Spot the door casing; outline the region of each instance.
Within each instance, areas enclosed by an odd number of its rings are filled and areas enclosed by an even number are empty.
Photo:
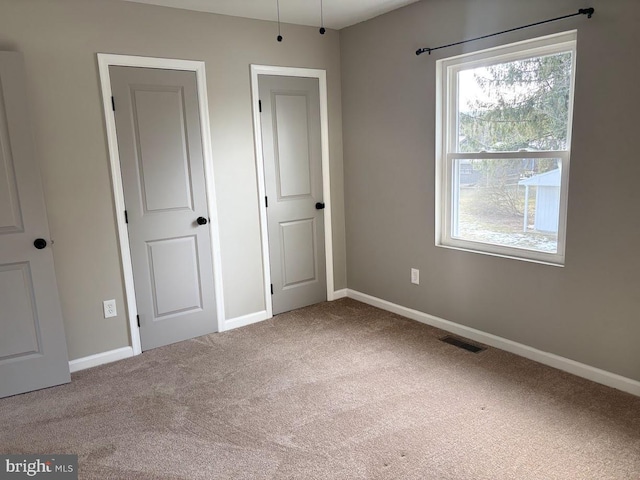
[[[266,194],[263,151],[263,146],[259,105],[259,93],[258,76],[263,75],[269,75],[295,77],[317,78],[319,82],[320,108],[321,149],[324,211],[325,253],[327,289],[327,301],[335,300],[333,265],[332,214],[332,207],[330,187],[330,163],[328,129],[328,105],[326,71],[319,69],[257,65],[251,64],[251,82],[257,178],[261,236],[266,314],[266,318],[271,318],[273,314],[271,294],[270,261],[267,222],[267,208],[264,201]]]
[[[130,334],[134,356],[142,353],[139,330],[136,317],[137,311],[133,272],[125,214],[125,205],[115,120],[111,100],[112,94],[109,66],[124,66],[173,70],[192,71],[196,74],[201,132],[203,147],[206,195],[210,220],[209,225],[210,230],[217,318],[217,331],[223,331],[225,315],[221,267],[221,259],[217,209],[216,202],[212,152],[211,145],[205,62],[199,61],[97,53],[110,161],[113,193],[121,261],[123,272]]]

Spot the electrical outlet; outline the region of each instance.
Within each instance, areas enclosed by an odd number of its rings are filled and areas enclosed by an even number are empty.
[[[117,316],[116,303],[116,299],[111,299],[113,300],[108,300],[103,302],[104,318],[108,318],[115,317]]]
[[[414,268],[411,268],[411,283],[414,284],[419,285],[419,270]]]

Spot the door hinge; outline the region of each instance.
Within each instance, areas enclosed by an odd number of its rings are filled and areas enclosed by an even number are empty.
[[[273,284],[270,285],[271,291],[271,295],[275,294],[274,293],[273,286]]]
[[[136,315],[137,319],[137,325],[139,329],[140,327],[140,319],[139,315]]]
[[[125,219],[125,223],[128,224],[128,213],[126,209],[124,212]]]
[[[259,112],[262,113],[262,104],[260,99],[259,102]]]
[[[269,197],[265,196],[265,207],[268,208],[268,198]]]
[[[114,96],[111,96],[112,109],[115,113],[115,101]]]

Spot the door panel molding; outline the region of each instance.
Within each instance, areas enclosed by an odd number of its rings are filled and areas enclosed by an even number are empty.
[[[307,134],[308,130],[309,99],[305,93],[297,94],[292,92],[278,93],[273,92],[271,101],[275,114],[273,120],[274,141],[276,148],[274,149],[275,157],[276,182],[278,195],[280,201],[287,199],[310,197],[312,193],[311,160],[310,142]],[[279,127],[283,122],[298,131],[287,133],[293,138],[301,138],[306,141],[304,145],[298,145],[308,152],[304,162],[296,161],[296,156],[286,141],[282,143],[281,138],[282,133]],[[297,170],[292,178],[283,176],[283,172],[290,172],[291,168]]]
[[[42,347],[40,321],[37,309],[30,263],[29,261],[9,264],[0,264],[0,297],[4,312],[2,327],[14,333],[10,336],[4,335],[0,341],[0,364],[21,357],[39,354],[42,355]],[[29,318],[30,322],[19,321]]]
[[[140,178],[141,192],[141,201],[144,214],[181,210],[189,210],[194,211],[194,204],[191,174],[189,167],[189,152],[186,135],[187,127],[183,88],[151,86],[132,86],[130,93],[134,120],[133,122],[137,148],[136,155],[138,174]],[[162,125],[163,133],[172,130],[179,132],[181,141],[177,148],[167,143],[163,145],[159,152],[153,152],[154,163],[163,162],[163,168],[173,170],[171,175],[177,178],[182,177],[184,181],[183,190],[179,192],[168,192],[159,185],[154,185],[145,173],[148,163],[143,146],[147,143],[149,137],[154,136],[153,140],[149,142],[158,141],[154,131],[149,131],[143,127],[146,123],[139,120],[152,117],[157,121],[164,117],[157,107],[167,103],[171,99],[177,104],[173,105],[179,112],[180,122],[172,125],[168,123]],[[181,165],[170,161],[171,157],[182,157]],[[174,139],[176,136],[166,135],[163,138]],[[147,107],[153,111],[147,113]],[[154,93],[156,98],[150,98]],[[166,94],[173,94],[173,98]]]
[[[19,233],[24,232],[21,207],[19,201],[13,156],[9,137],[9,126],[7,117],[2,84],[0,79],[0,186],[5,187],[0,190],[0,212],[5,213],[5,215],[0,215],[0,234]],[[10,216],[6,215],[6,211],[10,211]]]
[[[328,104],[326,70],[262,65],[251,64],[251,84],[254,130],[254,136],[258,193],[258,198],[262,200],[266,195],[263,150],[263,143],[260,117],[258,76],[263,75],[271,75],[292,77],[317,78],[319,85],[320,111],[321,148],[321,155],[323,190],[323,200],[325,204],[324,217],[325,251],[327,291],[327,301],[335,300],[334,289],[333,254],[331,185],[328,128]],[[259,208],[262,249],[266,318],[272,318],[273,312],[271,293],[271,286],[267,218],[267,208],[264,201],[259,201]]]
[[[318,267],[316,260],[317,256],[317,246],[315,241],[316,235],[316,218],[308,218],[280,223],[280,231],[281,257],[282,264],[281,266],[283,281],[283,290],[303,284],[318,281],[317,275]],[[295,244],[302,244],[310,247],[310,250],[296,252],[295,258],[288,258],[286,253],[291,251],[287,246],[288,242]]]
[[[158,321],[171,317],[203,309],[203,292],[198,261],[198,245],[196,235],[183,237],[159,239],[147,242],[148,259],[152,285],[151,291],[153,300],[154,314],[152,321]],[[178,258],[182,261],[177,262],[183,269],[179,276],[181,280],[177,286],[171,277],[176,274],[174,265],[165,265],[167,257],[173,259]],[[154,250],[164,250],[171,251],[156,255]],[[177,297],[180,304],[174,304]],[[185,298],[190,301],[185,302]]]
[[[132,262],[124,212],[125,210],[124,195],[114,113],[112,109],[112,99],[111,80],[109,70],[109,66],[123,66],[188,71],[195,72],[197,87],[204,162],[206,196],[210,219],[209,226],[211,238],[212,257],[218,326],[218,331],[223,331],[225,317],[221,265],[221,259],[217,208],[216,201],[207,92],[207,86],[204,61],[197,61],[97,53],[97,55],[108,144],[117,228],[121,260],[124,278],[127,309],[133,354],[137,355],[142,352],[139,331],[136,318],[137,312]]]

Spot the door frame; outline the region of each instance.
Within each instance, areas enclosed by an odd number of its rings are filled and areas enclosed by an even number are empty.
[[[212,254],[214,285],[217,319],[217,332],[222,331],[225,319],[223,289],[221,267],[221,258],[217,208],[215,190],[213,161],[205,68],[205,62],[198,61],[98,53],[97,55],[108,145],[116,220],[128,315],[131,340],[134,356],[142,353],[137,317],[136,295],[133,278],[133,271],[127,226],[125,220],[125,204],[115,119],[111,101],[112,93],[109,66],[122,66],[187,71],[195,72],[196,76],[204,164],[205,180]]]
[[[326,70],[318,69],[261,65],[251,64],[251,83],[257,180],[259,204],[260,227],[261,233],[265,299],[267,318],[271,318],[273,314],[271,292],[270,256],[267,223],[267,208],[264,200],[266,195],[263,148],[259,103],[259,90],[258,79],[259,75],[269,75],[308,78],[317,78],[319,82],[321,153],[324,212],[325,252],[327,292],[327,301],[335,300],[333,264],[332,209],[330,190],[330,160],[328,130],[328,104]]]

